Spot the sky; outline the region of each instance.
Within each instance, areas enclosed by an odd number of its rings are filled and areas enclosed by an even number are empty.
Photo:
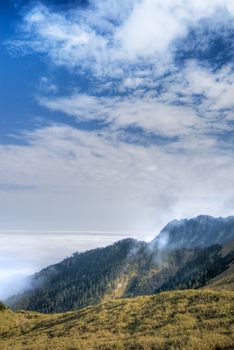
[[[234,39],[234,2],[230,0],[89,0],[53,1],[7,0],[0,3],[0,227],[1,233],[20,230],[34,235],[38,232],[63,231],[66,240],[66,232],[104,232],[112,239],[116,233],[127,235],[135,234],[142,238],[153,238],[168,221],[203,214],[218,216],[233,215],[234,199],[234,156],[233,152],[234,120]]]

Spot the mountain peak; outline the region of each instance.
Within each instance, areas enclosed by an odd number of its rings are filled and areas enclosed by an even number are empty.
[[[168,243],[163,245],[168,248],[175,248],[184,247],[188,248],[201,247],[205,247],[214,244],[222,244],[234,238],[234,216],[230,216],[226,218],[220,217],[216,218],[209,215],[199,215],[199,216],[189,219],[172,220],[164,227],[156,238],[151,242],[161,248],[161,242],[166,242]]]

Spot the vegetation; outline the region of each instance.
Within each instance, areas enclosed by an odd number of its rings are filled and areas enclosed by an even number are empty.
[[[220,274],[228,268],[230,263],[234,260],[234,252],[232,252],[226,256],[221,256],[221,247],[217,245],[202,249],[195,249],[194,256],[190,261],[180,269],[178,271],[175,275],[168,280],[160,287],[158,291],[179,289],[198,288],[203,286],[207,284],[214,276],[218,276]]]
[[[212,288],[220,290],[226,289],[227,290],[234,290],[234,261],[232,260],[227,269],[226,269],[221,273],[215,276],[214,278],[210,279],[206,285],[208,288]],[[233,254],[234,250],[234,240],[224,246],[221,252],[222,257],[227,257]]]
[[[194,290],[166,292],[157,295],[115,300],[110,302],[106,302],[77,311],[60,314],[40,314],[33,312],[20,312],[14,313],[8,310],[3,311],[0,315],[0,346],[1,350],[81,350],[97,349],[101,350],[121,349],[138,350],[149,349],[155,350],[164,349],[181,349],[186,350],[201,349],[205,350],[220,349],[234,349],[234,329],[233,325],[234,313],[234,292],[224,292],[205,290]]]
[[[106,295],[111,295],[118,286],[120,278],[126,280],[136,271],[137,267],[140,263],[136,258],[138,256],[137,252],[144,250],[146,243],[137,241],[132,239],[125,239],[105,248],[94,249],[81,254],[77,253],[58,264],[49,267],[34,275],[32,281],[32,290],[21,295],[20,297],[16,296],[6,302],[15,309],[28,309],[43,312],[58,312],[76,309],[101,302]]]
[[[105,248],[97,249],[81,254],[76,254],[56,265],[48,267],[33,277],[33,289],[21,295],[11,298],[6,302],[14,309],[26,309],[48,313],[75,310],[80,308],[116,298],[125,297],[131,297],[139,295],[148,295],[164,291],[178,289],[198,288],[203,287],[210,281],[226,271],[234,260],[234,249],[222,254],[224,248],[220,245],[216,245],[206,248],[196,248],[192,249],[182,248],[171,250],[158,251],[156,248],[152,249],[146,243],[128,239]]]
[[[6,309],[6,307],[0,300],[0,312]]]

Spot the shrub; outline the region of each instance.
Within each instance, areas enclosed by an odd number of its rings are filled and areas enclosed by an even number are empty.
[[[0,311],[2,311],[6,309],[6,307],[0,300]]]

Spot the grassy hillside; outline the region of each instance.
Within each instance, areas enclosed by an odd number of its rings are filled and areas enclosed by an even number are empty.
[[[233,323],[234,317],[234,292],[224,292],[205,290],[187,290],[161,293],[157,295],[115,300],[72,312],[45,315],[27,311],[14,313],[9,310],[0,311],[0,350],[59,350],[120,349],[190,349],[234,349],[234,327]]]

